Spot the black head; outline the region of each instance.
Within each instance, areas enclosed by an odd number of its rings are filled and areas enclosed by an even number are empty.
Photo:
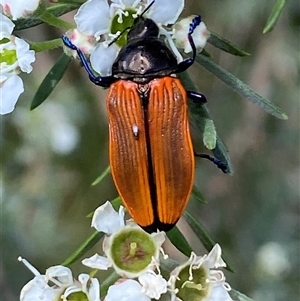
[[[153,20],[140,16],[134,20],[134,23],[129,31],[127,35],[127,39],[129,43],[132,40],[137,38],[141,39],[145,39],[149,37],[158,37],[159,33],[159,29],[157,25]]]

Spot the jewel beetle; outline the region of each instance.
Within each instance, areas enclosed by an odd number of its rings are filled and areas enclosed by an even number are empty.
[[[62,37],[64,44],[68,47],[76,51],[92,82],[99,86],[109,88],[107,99],[107,105],[109,125],[109,154],[111,171],[115,185],[127,210],[137,224],[147,231],[152,232],[159,230],[168,231],[173,227],[181,216],[189,200],[194,180],[195,159],[188,121],[188,97],[200,103],[206,103],[204,95],[196,92],[186,91],[181,82],[174,74],[187,70],[194,62],[196,54],[196,49],[192,36],[193,31],[201,22],[200,16],[196,16],[191,23],[187,36],[193,52],[192,57],[186,59],[179,63],[173,53],[159,37],[159,26],[151,19],[143,17],[144,12],[136,18],[127,35],[127,44],[122,48],[113,64],[111,76],[96,76],[93,72],[81,50],[74,45],[67,36]],[[206,155],[204,156],[219,165],[218,159]],[[153,1],[146,10],[155,2]]]

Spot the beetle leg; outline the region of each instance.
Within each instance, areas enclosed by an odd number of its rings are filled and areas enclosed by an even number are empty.
[[[81,50],[70,41],[70,40],[67,36],[63,35],[62,38],[64,44],[69,48],[76,51],[80,59],[80,60],[88,74],[91,81],[95,84],[102,87],[108,87],[117,80],[114,77],[110,76],[106,76],[104,77],[100,76],[96,76],[93,72],[85,56]]]
[[[201,16],[199,15],[197,15],[192,21],[190,25],[188,35],[188,39],[192,49],[192,58],[188,58],[179,63],[177,67],[177,72],[182,72],[186,70],[194,63],[196,56],[196,47],[193,40],[192,35],[195,29],[201,22]]]
[[[202,105],[206,103],[207,101],[206,96],[202,94],[194,91],[186,91],[187,93],[188,98],[189,98],[195,102],[196,103]]]
[[[194,153],[196,157],[198,157],[202,158],[207,159],[213,163],[220,169],[224,172],[222,173],[229,173],[229,171],[228,167],[225,163],[218,159],[214,157],[207,154],[204,154]]]

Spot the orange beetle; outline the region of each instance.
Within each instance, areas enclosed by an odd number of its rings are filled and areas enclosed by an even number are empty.
[[[181,216],[188,202],[194,181],[194,153],[189,130],[187,101],[188,97],[203,103],[207,101],[202,94],[185,90],[180,81],[173,74],[184,71],[194,63],[196,51],[192,36],[193,31],[201,22],[200,16],[196,16],[192,22],[187,36],[193,51],[193,57],[178,63],[175,56],[163,41],[159,39],[159,28],[153,20],[142,17],[143,13],[134,22],[127,35],[128,42],[120,51],[112,67],[112,75],[105,77],[95,77],[82,52],[64,35],[63,40],[65,45],[76,51],[89,75],[92,82],[100,86],[110,88],[107,98],[107,104],[109,124],[109,152],[111,171],[116,186],[126,208],[135,221],[148,232],[159,230],[167,231],[173,227]]]
[[[158,229],[163,230],[168,230],[177,222],[185,208],[190,195],[194,179],[194,154],[190,135],[187,112],[187,97],[185,89],[177,78],[169,76],[151,80],[148,84],[141,85],[130,81],[120,80],[111,85],[107,101],[107,105],[109,117],[110,155],[111,172],[118,191],[132,217],[140,226],[149,231]],[[149,93],[148,97],[140,97]]]

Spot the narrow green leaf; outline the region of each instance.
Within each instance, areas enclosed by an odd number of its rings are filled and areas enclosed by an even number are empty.
[[[64,29],[65,30],[69,30],[74,28],[77,26],[73,23],[71,23],[57,17],[53,14],[47,10],[46,11],[38,17],[44,22],[55,27]]]
[[[32,101],[30,109],[32,110],[36,108],[46,100],[60,80],[64,74],[71,60],[71,58],[65,54],[62,54],[61,56],[44,79],[37,91]]]
[[[29,28],[34,27],[43,23],[43,22],[39,17],[35,16],[32,16],[28,18],[21,18],[15,21],[16,26],[15,26],[14,30],[21,30]],[[72,4],[74,5],[66,4],[57,4],[47,8],[47,11],[58,17],[59,16],[63,15],[79,7],[81,5],[77,4]]]
[[[212,56],[206,49],[202,49],[201,54],[207,57],[212,58]]]
[[[236,56],[248,56],[251,54],[247,52],[238,48],[238,46],[237,46],[228,40],[220,36],[213,32],[210,32],[210,33],[209,37],[207,41],[214,46],[226,52]]]
[[[35,51],[36,52],[40,52],[48,50],[51,50],[62,46],[62,40],[61,38],[57,38],[52,40],[40,42],[29,42],[30,45],[30,49]]]
[[[200,105],[191,100],[190,99],[189,103],[189,115],[191,124],[201,135],[205,136],[204,132],[206,123],[212,120],[208,109],[206,105]],[[227,167],[229,173],[232,173],[232,167],[228,152],[226,148],[223,143],[217,135],[216,147],[212,151],[215,157],[223,162]],[[184,86],[187,90],[198,91],[197,87],[193,83],[190,78],[186,71],[182,73],[178,74],[178,77],[182,82]]]
[[[269,113],[280,119],[288,119],[287,115],[278,107],[270,101],[268,99],[264,98],[255,92],[254,90],[237,78],[232,74],[226,70],[219,66],[211,60],[200,54],[197,54],[196,61],[209,71],[215,75],[234,90],[252,102],[255,103]]]
[[[108,166],[94,181],[91,185],[94,186],[100,183],[110,172],[110,166]]]
[[[239,301],[254,301],[254,300],[239,292],[233,289],[232,288],[229,292],[230,296],[234,299],[232,300]]]
[[[222,161],[222,162],[226,164],[227,168],[227,172],[228,174],[232,174],[234,171],[231,160],[229,156],[227,147],[225,145],[219,137],[217,135],[217,139],[216,146],[212,151],[215,157]]]
[[[189,212],[185,211],[184,214],[184,216],[187,222],[192,229],[193,231],[200,240],[208,252],[211,250],[216,243],[210,236],[206,230],[203,227]],[[222,256],[226,264],[226,269],[229,271],[234,272],[232,268],[229,265],[224,258],[224,256]]]
[[[269,32],[272,31],[275,26],[282,11],[287,1],[285,0],[277,0],[276,4],[275,4],[269,17],[263,30],[263,32],[264,34]]]
[[[183,235],[177,227],[178,226],[176,226],[171,229],[171,230],[167,232],[167,236],[175,247],[185,255],[188,257],[190,257],[191,252],[193,251],[189,244]]]
[[[96,244],[104,235],[104,233],[96,231],[82,244],[82,245],[65,260],[61,265],[68,266],[76,261],[80,258]]]
[[[192,196],[199,202],[203,204],[207,204],[208,203],[204,196],[198,188],[194,185],[192,191]]]

